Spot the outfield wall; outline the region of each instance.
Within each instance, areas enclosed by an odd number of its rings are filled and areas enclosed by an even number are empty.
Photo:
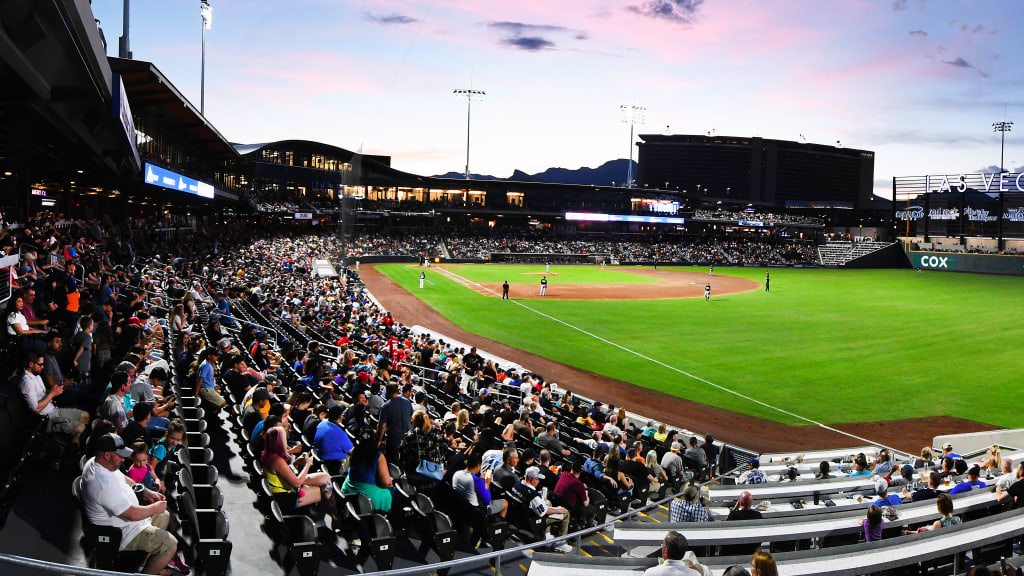
[[[919,251],[908,250],[906,254],[911,266],[922,269],[1010,275],[1024,275],[1024,256],[977,254],[945,252]]]

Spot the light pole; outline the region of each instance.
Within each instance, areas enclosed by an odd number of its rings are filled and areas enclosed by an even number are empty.
[[[1000,166],[1000,172],[1001,174],[1004,170],[1003,166],[1004,160],[1005,133],[1013,130],[1012,129],[1013,121],[1003,121],[1001,122],[997,122],[992,124],[994,132],[1001,132],[1001,143]]]
[[[627,174],[626,187],[631,189],[633,180],[632,169],[632,154],[634,134],[634,126],[638,124],[642,125],[644,121],[645,107],[633,105],[619,105],[623,123],[629,123],[630,127],[629,150],[629,161],[627,167]]]
[[[470,136],[471,114],[471,105],[473,100],[482,100],[486,95],[485,91],[470,89],[457,89],[452,92],[458,98],[465,98],[467,102],[467,133],[465,179],[470,180],[470,174],[469,159],[470,157]]]
[[[201,0],[202,34],[202,52],[201,75],[201,115],[205,117],[205,55],[206,31],[211,29],[212,19],[212,8],[209,3],[209,0]]]

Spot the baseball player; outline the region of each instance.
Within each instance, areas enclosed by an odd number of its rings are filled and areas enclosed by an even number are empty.
[[[765,292],[769,292],[770,275],[769,271],[766,271],[765,284]]]
[[[705,284],[704,292],[704,296],[706,301],[709,301],[710,297],[711,287],[710,283]]]
[[[506,279],[502,286],[502,299],[504,300],[508,300],[509,298],[509,288],[510,288],[509,284]]]
[[[425,271],[421,271],[421,273],[419,279],[419,289],[423,289],[424,288],[425,280]]]
[[[709,274],[709,276],[713,276],[714,274],[714,265],[713,260],[710,265]]]
[[[550,273],[550,262],[546,262],[546,273]]]
[[[542,279],[540,283],[540,296],[545,296],[546,294],[546,290],[548,283],[546,276],[541,278]]]

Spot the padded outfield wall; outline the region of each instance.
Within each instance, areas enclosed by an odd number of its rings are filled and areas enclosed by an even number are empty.
[[[921,269],[1012,275],[1024,275],[1024,256],[976,254],[909,250],[906,253],[912,267]]]

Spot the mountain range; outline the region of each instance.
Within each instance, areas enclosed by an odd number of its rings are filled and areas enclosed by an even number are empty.
[[[510,177],[502,178],[490,175],[471,174],[471,180],[482,180],[532,182],[605,186],[622,185],[626,179],[629,159],[617,159],[608,161],[596,168],[584,167],[575,170],[555,167],[533,174],[529,174],[516,169]],[[456,172],[450,172],[434,177],[443,178],[464,179],[464,173]],[[634,180],[637,174],[637,161],[632,161]]]

